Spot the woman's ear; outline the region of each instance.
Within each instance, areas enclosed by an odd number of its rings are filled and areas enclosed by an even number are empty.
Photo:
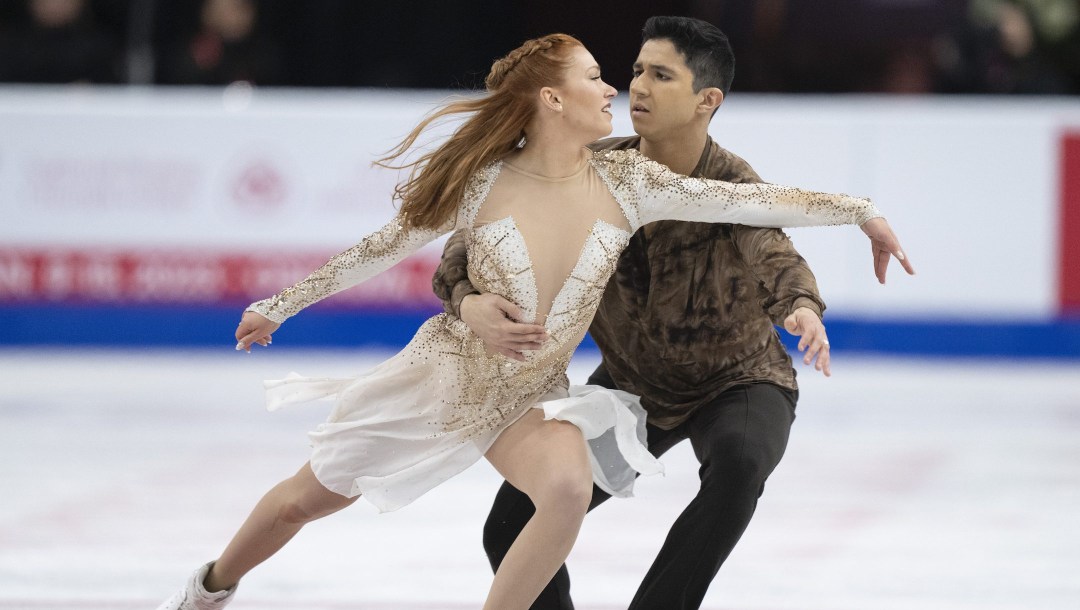
[[[556,112],[561,112],[563,109],[561,99],[557,91],[551,87],[543,87],[540,91],[540,97],[542,106]]]

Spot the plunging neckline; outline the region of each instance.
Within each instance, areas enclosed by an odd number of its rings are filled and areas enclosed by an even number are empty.
[[[556,304],[562,300],[570,281],[578,272],[582,265],[590,240],[595,234],[597,227],[605,227],[618,233],[627,239],[633,234],[602,219],[597,218],[589,229],[589,234],[585,239],[578,253],[575,263],[555,294],[544,316],[543,326],[547,328]],[[527,264],[523,272],[527,272],[528,287],[533,297],[533,301],[531,309],[535,320],[539,306],[539,297],[535,272],[535,265],[528,248],[528,244],[511,214],[500,219],[492,221],[474,229],[475,232],[482,232],[489,228],[503,226],[512,228],[514,234],[519,241],[525,256]]]
[[[562,300],[572,278],[578,275],[589,247],[590,239],[594,238],[598,227],[605,227],[616,232],[626,240],[631,237],[632,233],[601,218],[597,218],[589,227],[587,235],[579,250],[574,264],[553,297],[544,318],[543,326],[550,329],[548,324],[556,305]],[[473,229],[476,233],[488,228],[501,226],[512,228],[514,234],[519,241],[527,263],[529,289],[533,296],[532,313],[535,321],[539,306],[539,296],[535,271],[535,264],[524,235],[518,226],[512,213]],[[496,183],[504,165],[511,167],[513,171],[532,177],[530,173],[511,166],[500,159],[495,166],[495,174],[491,180],[492,186]],[[475,207],[473,222],[491,193],[489,187]],[[632,225],[621,203],[616,198],[612,198],[619,212],[628,225]],[[591,156],[585,163],[591,171],[597,171]],[[561,179],[561,181],[581,174],[579,170],[575,175]]]

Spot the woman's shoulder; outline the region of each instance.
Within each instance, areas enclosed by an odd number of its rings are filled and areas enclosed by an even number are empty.
[[[639,177],[646,172],[646,165],[656,163],[643,156],[637,149],[620,149],[616,150],[592,151],[592,161],[598,172],[613,179],[618,183],[630,182],[635,176]]]
[[[635,165],[643,161],[648,160],[636,149],[607,149],[605,150],[591,151],[592,157],[596,162],[618,165]]]
[[[456,214],[455,227],[460,228],[472,226],[480,207],[487,197],[499,175],[503,163],[501,159],[496,159],[483,165],[471,175],[466,183],[465,189]]]
[[[635,149],[620,149],[618,150],[605,150],[593,152],[593,163],[599,173],[604,176],[612,187],[633,187],[655,175],[658,170],[667,169],[645,156]]]
[[[486,192],[499,175],[503,162],[503,158],[497,158],[483,165],[470,176],[466,188],[466,199],[476,195],[486,196]]]

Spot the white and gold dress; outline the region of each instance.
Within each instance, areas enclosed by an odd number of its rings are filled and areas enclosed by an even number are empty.
[[[651,474],[663,469],[645,447],[645,415],[635,396],[594,386],[569,386],[565,373],[574,350],[584,336],[620,254],[637,228],[662,219],[783,227],[861,223],[880,215],[869,200],[765,184],[734,184],[678,175],[632,150],[589,152],[578,172],[555,179],[528,173],[502,161],[495,161],[472,176],[454,220],[438,230],[409,229],[400,217],[335,257],[301,282],[248,308],[280,323],[314,302],[369,279],[448,231],[463,230],[468,234],[468,272],[473,285],[516,303],[525,312],[523,321],[545,325],[551,338],[519,362],[490,352],[460,319],[443,313],[428,319],[403,350],[365,374],[345,379],[290,377],[266,382],[268,408],[323,398],[336,400],[328,420],[310,433],[313,449],[310,465],[321,484],[345,496],[363,495],[381,511],[397,510],[480,459],[502,431],[531,408],[544,408],[545,417],[577,424],[588,441],[595,483],[614,496],[630,496],[636,472]]]

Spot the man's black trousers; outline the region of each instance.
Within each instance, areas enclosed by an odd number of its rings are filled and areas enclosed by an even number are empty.
[[[649,452],[658,457],[684,439],[689,439],[699,463],[701,485],[696,496],[678,517],[631,603],[630,610],[698,610],[712,580],[749,524],[767,479],[784,454],[794,417],[798,393],[769,383],[751,383],[730,388],[674,429],[666,430],[648,425]],[[506,553],[535,510],[529,498],[508,483],[503,482],[484,527],[483,543],[493,570],[497,569]],[[533,610],[572,610],[569,574],[564,564],[533,605]],[[615,387],[602,366],[588,379],[590,384]],[[589,511],[611,497],[595,486]]]

